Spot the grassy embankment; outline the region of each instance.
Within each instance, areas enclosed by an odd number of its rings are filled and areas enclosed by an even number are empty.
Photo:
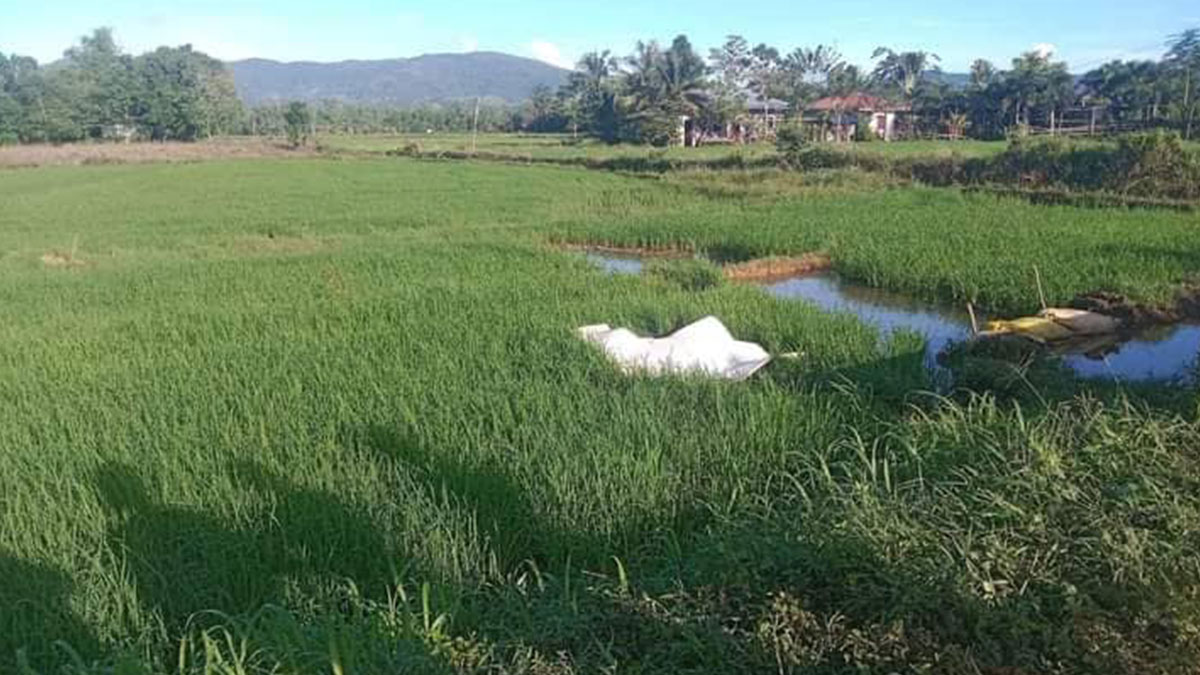
[[[986,397],[941,401],[926,396],[919,343],[900,336],[881,351],[865,326],[735,284],[696,293],[638,278],[606,277],[546,242],[556,239],[689,245],[745,254],[826,250],[845,274],[930,297],[968,297],[1016,311],[1036,305],[1029,265],[1040,263],[1052,302],[1098,287],[1160,301],[1195,270],[1196,215],[1039,207],[930,189],[859,191],[849,185],[795,186],[775,197],[698,177],[651,181],[565,169],[395,161],[222,163],[13,171],[0,176],[0,671],[25,661],[42,673],[65,663],[82,672],[141,662],[166,672],[387,672],[485,668],[507,672],[835,672],[857,666],[878,672],[1189,672],[1200,652],[1200,462],[1194,393],[1170,409],[1079,395],[1018,407]],[[711,312],[741,337],[805,356],[744,384],[622,377],[570,330],[598,320],[658,333]]]

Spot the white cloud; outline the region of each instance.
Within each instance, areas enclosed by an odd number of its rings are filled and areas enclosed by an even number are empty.
[[[559,47],[551,42],[536,40],[529,45],[529,50],[536,59],[566,69],[573,69],[574,65],[571,60],[565,57]]]
[[[1056,53],[1057,49],[1055,45],[1051,43],[1037,43],[1031,47],[1031,51],[1037,54],[1043,58],[1048,58]]]
[[[461,52],[475,52],[479,50],[479,41],[474,35],[465,35],[459,37],[458,41]]]

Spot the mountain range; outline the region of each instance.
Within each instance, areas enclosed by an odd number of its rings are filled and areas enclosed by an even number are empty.
[[[494,101],[517,102],[526,100],[539,84],[555,89],[565,81],[568,71],[540,61],[496,52],[475,52],[462,54],[431,54],[411,58],[379,60],[355,60],[330,63],[304,62],[282,62],[264,59],[248,59],[229,63],[239,97],[246,103],[252,105],[276,101],[332,99],[355,103],[377,103],[412,105],[470,99],[480,97]]]
[[[411,58],[376,60],[352,60],[328,63],[312,62],[281,62],[262,58],[229,62],[239,97],[249,105],[293,100],[314,101],[331,99],[354,103],[392,104],[405,106],[483,98],[493,102],[517,103],[526,100],[538,85],[556,89],[566,81],[569,71],[540,61],[498,52],[474,52],[462,54],[430,54]],[[963,88],[969,81],[969,74],[931,71],[929,76],[954,88]]]

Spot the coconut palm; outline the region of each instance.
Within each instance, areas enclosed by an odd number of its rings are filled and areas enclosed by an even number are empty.
[[[936,71],[940,68],[933,62],[940,62],[940,58],[937,54],[921,51],[898,52],[879,46],[872,55],[872,59],[880,59],[874,70],[874,75],[877,80],[898,87],[910,101],[913,97],[915,92],[927,71]]]
[[[1191,28],[1171,37],[1168,42],[1168,51],[1164,60],[1170,68],[1179,74],[1183,82],[1182,111],[1185,122],[1185,138],[1191,138],[1193,122],[1197,112],[1196,93],[1197,84],[1196,80],[1200,78],[1200,28]]]
[[[618,66],[617,59],[608,51],[586,53],[578,62],[576,68],[569,76],[564,93],[571,102],[569,108],[574,112],[573,125],[586,127],[590,132],[608,141],[616,141],[618,131],[618,119],[616,107],[615,76]]]
[[[798,48],[786,57],[784,64],[788,70],[798,73],[803,81],[812,84],[821,84],[827,81],[831,72],[843,63],[843,57],[835,48],[825,45],[818,45],[814,48]]]
[[[869,78],[858,66],[842,63],[831,70],[826,83],[826,89],[829,95],[838,96],[848,95],[868,89],[870,85]]]
[[[981,90],[985,89],[997,79],[998,75],[994,65],[989,61],[985,59],[977,59],[970,65],[970,82],[972,89]]]
[[[670,48],[663,52],[658,61],[658,72],[665,100],[683,110],[694,111],[703,105],[706,99],[708,69],[703,60],[694,50],[686,37],[679,35],[673,42]]]

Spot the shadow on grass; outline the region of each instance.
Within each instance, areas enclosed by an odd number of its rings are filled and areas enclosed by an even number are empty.
[[[267,604],[282,604],[291,585],[312,589],[350,579],[364,592],[383,594],[395,577],[393,553],[366,513],[330,494],[301,486],[259,464],[247,462],[233,468],[240,485],[259,494],[270,510],[269,516],[227,520],[196,509],[162,503],[153,498],[137,469],[121,463],[105,463],[94,475],[94,490],[111,516],[108,543],[125,561],[130,579],[145,610],[160,621],[169,635],[177,635],[188,625],[203,625],[211,613],[248,614]]]
[[[0,673],[18,672],[22,662],[38,672],[48,669],[51,664],[70,656],[56,641],[69,646],[77,652],[85,654],[96,653],[98,641],[89,627],[76,613],[71,605],[72,581],[64,572],[37,562],[20,559],[0,549]]]
[[[887,495],[839,483],[837,462],[858,461],[843,447],[827,484],[798,497],[784,481],[763,497],[766,511],[725,517],[706,511],[631,516],[618,532],[603,536],[565,530],[532,497],[531,480],[493,458],[453,453],[424,445],[409,426],[374,424],[348,431],[345,456],[401,471],[425,490],[473,513],[484,549],[491,551],[500,578],[440,583],[442,597],[453,598],[453,634],[468,636],[465,643],[434,643],[451,662],[463,653],[485,655],[494,672],[517,672],[524,658],[541,664],[525,672],[625,670],[631,672],[975,672],[992,673],[1039,672],[1054,663],[1081,663],[1073,672],[1136,672],[1129,664],[1177,650],[1171,616],[1154,620],[1157,598],[1134,582],[1108,584],[1109,590],[1086,585],[1108,577],[1100,565],[1028,584],[1018,593],[985,600],[953,565],[966,565],[967,551],[938,551],[939,540],[929,529],[943,516],[950,527],[985,523],[987,517],[930,515],[910,540],[887,531]],[[157,500],[135,467],[107,464],[95,474],[95,490],[110,514],[109,543],[123,556],[139,599],[172,636],[207,611],[246,615],[269,603],[284,604],[290,588],[350,580],[369,597],[382,598],[389,583],[438,580],[437,570],[394,569],[401,552],[377,527],[371,513],[325,490],[306,486],[254,461],[232,467],[237,484],[260,497],[268,513],[232,521]],[[68,633],[87,646],[95,640],[66,607],[71,588],[60,573],[0,557],[0,568],[21,587],[0,585],[0,598],[7,600],[28,584],[42,588],[50,618],[37,635]],[[817,373],[823,385],[846,380],[876,383],[865,405],[894,407],[907,395],[923,356],[914,350],[849,369]],[[970,447],[952,444],[953,458],[941,466],[919,467],[926,480],[953,485],[959,473],[989,468]],[[666,537],[672,545],[627,558],[628,579],[618,571],[611,552],[635,550],[625,543]],[[1050,519],[1064,517],[1013,492],[1009,498]],[[846,523],[855,519],[879,519],[878,539]],[[373,621],[357,609],[337,615],[347,623]],[[900,483],[919,468],[903,465],[893,476]],[[1067,527],[1056,534],[1070,542],[1075,535]],[[1013,483],[998,483],[997,494],[1013,490]],[[877,435],[873,429],[860,429],[867,443]],[[1068,591],[1072,577],[1081,590]]]

